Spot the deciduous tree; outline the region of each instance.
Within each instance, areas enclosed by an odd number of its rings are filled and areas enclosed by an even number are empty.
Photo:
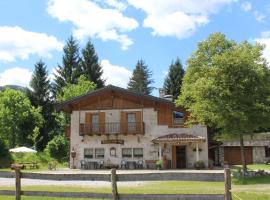
[[[17,146],[25,145],[30,146],[34,145],[35,141],[35,136],[37,133],[40,126],[42,125],[43,121],[42,115],[40,113],[41,109],[33,107],[25,94],[19,91],[14,90],[10,89],[6,89],[0,93],[0,138],[8,141],[8,148],[11,148]]]
[[[188,61],[187,71],[183,81],[182,92],[177,103],[187,108],[191,113],[190,120],[194,120],[198,122],[207,124],[220,130],[222,133],[232,135],[239,138],[241,149],[241,153],[243,169],[246,172],[246,165],[245,161],[243,135],[247,134],[251,134],[255,131],[260,128],[268,127],[270,122],[270,71],[266,61],[262,56],[263,47],[258,44],[251,44],[246,41],[238,44],[234,41],[228,40],[222,33],[216,33],[210,35],[207,39],[199,43],[197,51],[192,54]]]

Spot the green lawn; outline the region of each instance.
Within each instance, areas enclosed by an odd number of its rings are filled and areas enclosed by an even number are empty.
[[[127,186],[123,184],[119,184],[118,187],[119,193],[126,194],[163,194],[223,194],[224,190],[224,184],[221,182],[201,182],[193,181],[195,182],[185,181],[161,181],[159,182],[145,182],[137,185],[131,186]],[[254,180],[247,180],[246,184],[241,184],[241,182],[232,185],[233,194],[240,198],[244,200],[270,200],[270,177],[268,177],[259,184],[259,180],[255,180],[256,184],[254,185]],[[59,192],[57,191],[66,192],[64,191],[73,192],[84,192],[107,193],[111,193],[111,189],[110,186],[105,187],[103,186],[98,186],[92,187],[86,186],[82,187],[68,186],[24,186],[21,190],[42,191],[50,191]],[[24,196],[23,200],[30,200],[34,199],[41,200],[53,200],[57,198],[25,197]],[[0,189],[7,189],[14,190],[14,187],[0,187]],[[0,199],[14,199],[12,198],[7,198],[0,195]],[[235,196],[234,199],[238,200]],[[71,200],[70,198],[65,200]],[[237,180],[233,180],[234,182]],[[66,198],[62,198],[63,200]]]
[[[179,181],[160,181],[158,182],[145,182],[135,185],[131,186],[127,186],[123,184],[119,184],[118,187],[119,193],[126,194],[166,194],[224,194],[224,183],[220,182]],[[264,177],[260,177],[243,179],[239,179],[233,178],[232,182],[233,200],[239,200],[240,197],[243,200],[270,200],[270,175]],[[105,187],[103,186],[98,186],[92,187],[86,186],[82,187],[76,186],[40,186],[23,186],[21,190],[30,191],[37,191],[72,192],[83,192],[106,193],[111,193],[111,189],[110,186]],[[65,200],[75,200],[72,198],[62,198],[40,197],[23,197],[22,200],[54,200],[58,199]],[[270,169],[269,165],[248,165],[249,169],[255,169],[253,170],[262,169],[266,170]],[[15,198],[11,196],[9,197],[4,196],[0,196],[0,199],[10,200]],[[10,190],[14,190],[14,187],[0,187],[0,190],[6,189]],[[236,165],[235,168],[239,168]],[[85,200],[82,197],[81,200]]]

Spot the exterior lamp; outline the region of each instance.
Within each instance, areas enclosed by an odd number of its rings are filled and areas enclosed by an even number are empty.
[[[76,168],[74,164],[74,158],[76,157],[76,153],[74,149],[74,147],[73,147],[71,152],[72,162],[72,167],[70,168],[75,169]]]

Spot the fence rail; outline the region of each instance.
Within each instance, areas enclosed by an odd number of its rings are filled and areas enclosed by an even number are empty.
[[[38,196],[61,197],[84,198],[101,198],[118,200],[121,199],[182,199],[206,200],[219,199],[231,200],[231,176],[230,169],[225,169],[223,173],[197,173],[177,172],[147,173],[125,174],[116,174],[116,169],[112,169],[110,174],[53,174],[33,173],[21,172],[19,166],[15,167],[15,172],[0,172],[0,177],[9,178],[15,178],[15,184],[16,188],[15,191],[5,190],[0,190],[0,195],[15,195],[17,200],[21,200],[21,195],[30,196]],[[119,181],[168,181],[166,180],[189,181],[213,181],[224,182],[225,189],[223,194],[118,194],[117,183]],[[21,191],[21,178],[34,179],[48,180],[69,181],[73,180],[76,181],[107,181],[111,182],[112,193],[110,194],[97,193],[79,192],[59,192],[37,191]]]

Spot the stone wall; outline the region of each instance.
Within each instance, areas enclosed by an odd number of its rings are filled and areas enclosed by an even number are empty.
[[[253,147],[253,162],[256,163],[263,163],[265,160],[265,148],[263,147]]]

